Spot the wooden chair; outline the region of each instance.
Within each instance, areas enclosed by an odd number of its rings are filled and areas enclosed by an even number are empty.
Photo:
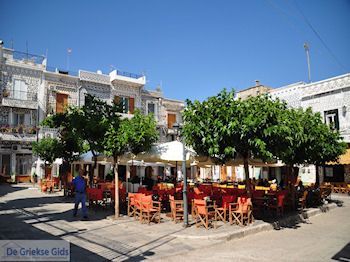
[[[146,196],[145,195],[141,193],[135,193],[134,196],[135,209],[134,214],[135,219],[137,219],[141,220],[141,218],[142,212],[141,214],[142,207],[141,203],[142,201],[142,197]]]
[[[157,221],[159,224],[161,220],[160,214],[161,212],[161,203],[158,201],[152,201],[152,195],[148,195],[150,196],[145,196],[141,198],[141,213],[140,222],[143,223],[144,221],[148,223],[149,224],[153,221]]]
[[[204,200],[202,200],[194,199],[194,209],[195,217],[196,227],[198,227],[202,225],[208,230],[210,225],[212,225],[213,220],[214,222],[215,212],[215,206],[208,206],[206,201]],[[216,226],[214,223],[214,228],[216,228]]]
[[[279,194],[276,196],[276,200],[272,203],[269,204],[268,207],[270,210],[274,210],[277,217],[284,214],[284,206],[285,194]]]
[[[237,203],[230,204],[229,212],[229,216],[230,224],[236,223],[237,224],[241,226],[243,226],[247,224],[252,223],[254,219],[252,213],[252,205],[251,198],[239,197],[237,201]]]
[[[236,196],[228,195],[222,197],[222,207],[216,207],[215,210],[215,221],[222,221],[226,223],[227,221],[227,214],[229,210],[230,204],[235,202],[236,200]]]
[[[183,200],[176,200],[175,201],[174,196],[169,196],[170,205],[171,211],[171,217],[174,222],[177,223],[177,221],[183,219],[184,213],[184,209]]]
[[[135,195],[137,194],[133,193],[128,193],[128,201],[127,212],[128,216],[136,216],[136,210]]]

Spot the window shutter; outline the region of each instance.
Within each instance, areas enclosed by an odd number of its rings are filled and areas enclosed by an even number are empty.
[[[114,96],[114,100],[113,101],[115,105],[119,105],[121,101],[121,98],[118,96]]]
[[[173,124],[176,122],[176,114],[172,114],[168,113],[168,128],[173,128]]]
[[[130,97],[132,98],[129,98],[129,110],[130,114],[134,114],[134,98]]]
[[[56,96],[56,113],[62,113],[64,112],[66,107],[68,104],[68,96],[67,94],[63,94],[57,93]]]

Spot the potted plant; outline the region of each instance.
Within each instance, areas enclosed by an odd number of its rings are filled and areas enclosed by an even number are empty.
[[[3,97],[8,97],[10,94],[9,90],[5,89],[3,91]]]

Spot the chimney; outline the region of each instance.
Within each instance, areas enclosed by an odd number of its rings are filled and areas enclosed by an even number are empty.
[[[256,86],[260,86],[261,85],[259,80],[255,80],[255,82]]]

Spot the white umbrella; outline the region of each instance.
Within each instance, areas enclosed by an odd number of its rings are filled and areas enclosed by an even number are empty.
[[[143,160],[146,162],[171,162],[169,163],[179,162],[183,161],[183,157],[184,153],[183,151],[185,148],[186,156],[186,163],[190,164],[189,163],[191,159],[192,160],[196,154],[193,150],[187,147],[184,147],[182,143],[178,141],[173,141],[171,142],[163,143],[158,145],[152,146],[149,152],[145,152],[140,154],[135,157],[135,160]]]

